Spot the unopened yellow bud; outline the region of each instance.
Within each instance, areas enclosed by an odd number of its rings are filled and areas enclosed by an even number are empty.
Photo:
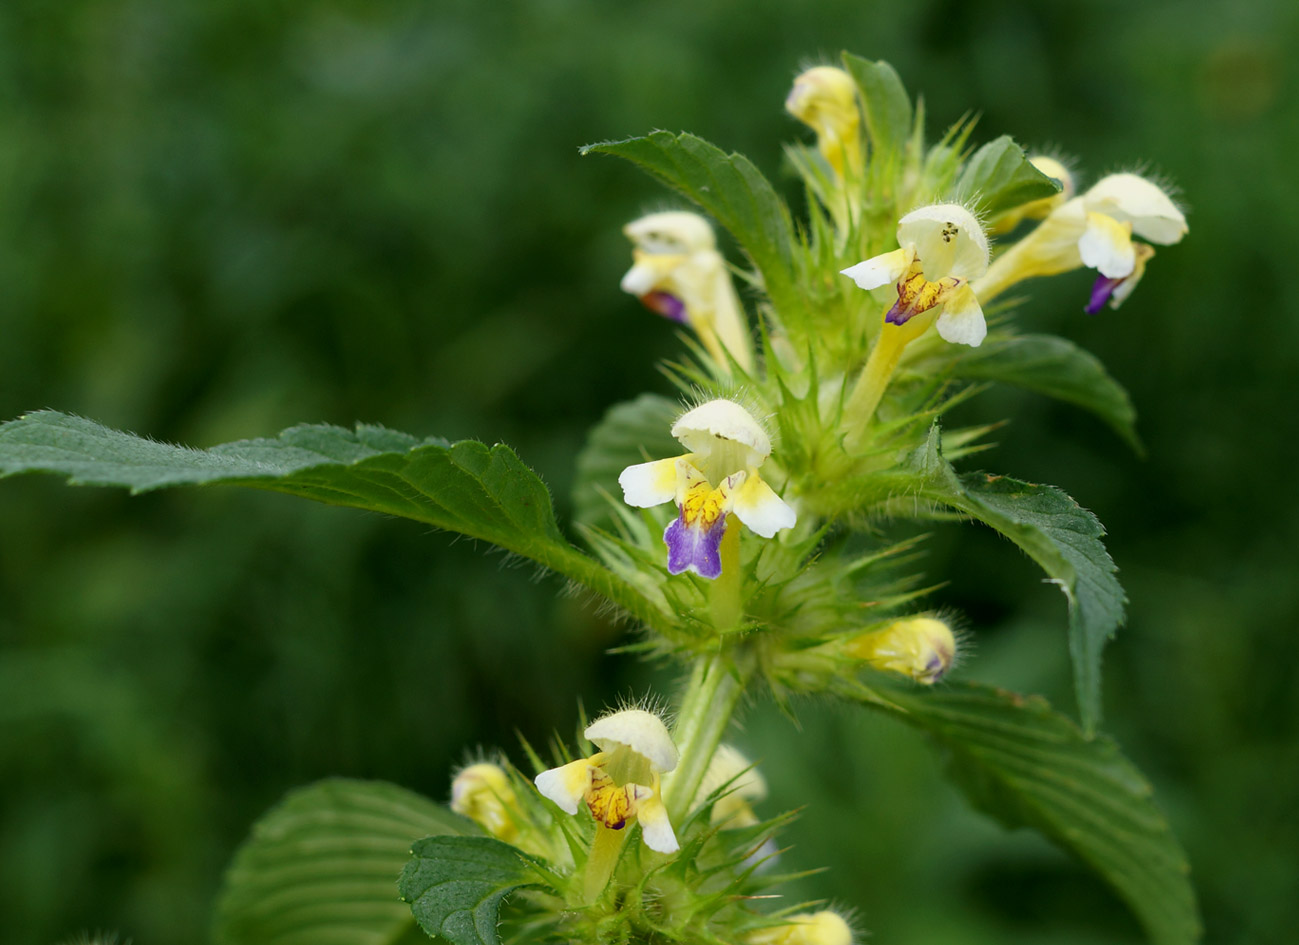
[[[758,930],[747,937],[747,945],[852,945],[852,931],[846,921],[837,913],[830,910],[825,910],[815,913],[804,913],[790,916],[784,924]]]
[[[955,662],[957,645],[953,632],[945,622],[931,617],[913,617],[896,621],[882,629],[852,639],[845,646],[846,655],[869,662],[874,668],[904,675],[924,684],[932,684],[943,676]]]
[[[855,98],[856,86],[849,73],[835,67],[819,66],[807,70],[797,77],[785,104],[789,112],[817,132],[819,150],[840,178],[845,177],[845,167],[851,167],[854,174],[860,174],[863,164],[860,140],[860,117]]]
[[[515,839],[519,830],[516,815],[518,808],[517,799],[504,770],[496,764],[483,762],[471,765],[461,770],[453,780],[451,806],[453,811],[473,820],[498,839],[509,842]]]

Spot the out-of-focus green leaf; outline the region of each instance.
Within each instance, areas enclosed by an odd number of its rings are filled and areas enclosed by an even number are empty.
[[[586,444],[577,459],[577,474],[574,490],[575,521],[585,525],[604,525],[610,518],[609,496],[619,497],[618,476],[629,465],[679,455],[684,447],[670,435],[670,428],[681,412],[680,404],[659,395],[643,394],[634,400],[614,405],[591,431]]]
[[[327,425],[302,425],[288,429],[277,438],[237,441],[202,451],[163,444],[53,411],[41,411],[0,425],[0,477],[29,472],[50,472],[66,476],[73,485],[122,486],[136,493],[178,485],[239,484],[407,518],[483,540],[533,560],[596,591],[648,624],[660,624],[666,616],[619,578],[568,542],[558,528],[548,490],[539,478],[504,444],[491,447],[476,441],[423,440],[379,427],[359,425],[355,432]]]
[[[871,149],[871,160],[900,159],[912,130],[912,106],[904,85],[894,68],[885,61],[872,61],[844,52],[843,59],[845,67],[857,84],[860,92]]]
[[[1068,718],[1052,710],[1044,700],[972,684],[944,683],[929,690],[890,688],[885,693],[903,721],[932,735],[949,753],[949,772],[975,805],[1009,828],[1025,826],[1038,830],[1091,867],[1105,879],[1137,914],[1155,945],[1189,945],[1199,940],[1200,924],[1186,856],[1151,798],[1151,786],[1107,737],[1086,737]]]
[[[955,197],[970,202],[981,212],[995,214],[1031,201],[1048,197],[1060,192],[1060,184],[1040,171],[1030,163],[1023,149],[1008,136],[1004,135],[980,147],[969,159],[955,186]]]
[[[441,936],[455,945],[500,945],[497,927],[501,905],[509,894],[520,887],[540,884],[542,875],[531,859],[515,848],[492,838],[433,836],[415,843],[411,851],[411,858],[401,872],[399,888],[417,922],[431,936]]]
[[[217,945],[319,945],[336,942],[351,945],[388,945],[414,927],[409,908],[400,899],[397,883],[415,842],[427,836],[476,830],[473,824],[421,796],[389,783],[332,779],[295,791],[258,821],[227,872],[215,915],[213,937]]]
[[[1126,597],[1115,573],[1117,569],[1101,541],[1105,531],[1096,517],[1059,489],[980,472],[958,475],[938,451],[936,429],[911,462],[919,474],[918,495],[946,505],[989,525],[1019,545],[1063,592],[1068,600],[1070,650],[1080,714],[1086,731],[1093,731],[1101,716],[1101,650],[1124,620]]]
[[[1099,359],[1066,339],[1047,335],[989,337],[981,346],[964,350],[950,364],[955,377],[973,380],[1002,381],[1071,403],[1093,412],[1103,420],[1138,453],[1142,450],[1135,429],[1136,412],[1127,392],[1107,371]]]
[[[754,262],[773,305],[781,314],[797,314],[803,309],[803,298],[795,289],[795,273],[792,253],[796,240],[788,208],[761,172],[743,155],[727,153],[695,135],[656,131],[646,136],[592,144],[581,148],[581,154],[604,153],[622,157],[636,164],[699,205],[728,229]]]

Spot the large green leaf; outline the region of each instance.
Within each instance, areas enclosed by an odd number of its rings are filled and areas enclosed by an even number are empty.
[[[388,783],[332,779],[296,791],[258,821],[228,870],[217,906],[213,935],[216,945],[389,945],[415,929],[409,909],[400,899],[397,883],[414,843],[425,836],[477,830],[473,824],[419,795]]]
[[[410,859],[401,873],[399,888],[417,922],[431,936],[441,936],[455,945],[501,945],[497,930],[500,908],[505,898],[517,888],[543,883],[544,876],[537,862],[513,847],[492,838],[434,836],[420,841],[413,846]]]
[[[980,347],[964,349],[952,363],[952,372],[958,377],[973,380],[1001,381],[1041,393],[1077,405],[1093,412],[1108,424],[1137,452],[1142,451],[1135,429],[1136,412],[1126,390],[1110,376],[1098,358],[1065,339],[1049,335],[991,336]]]
[[[1086,737],[1068,718],[1052,710],[1044,700],[971,684],[945,683],[929,690],[891,688],[885,693],[903,721],[931,734],[949,753],[951,773],[976,806],[1009,827],[1025,826],[1038,830],[1096,870],[1134,910],[1156,945],[1189,945],[1199,939],[1200,925],[1186,858],[1168,824],[1151,799],[1151,787],[1108,737]]]
[[[291,427],[277,438],[237,441],[202,451],[160,443],[53,411],[43,411],[0,425],[0,477],[29,472],[50,472],[66,476],[73,485],[125,486],[135,493],[179,485],[239,484],[402,517],[483,540],[533,560],[596,591],[649,625],[660,625],[669,618],[619,578],[567,541],[556,523],[550,495],[542,481],[505,445],[488,446],[475,441],[422,440],[380,427],[360,425],[354,432],[324,424]]]
[[[603,153],[619,156],[635,163],[703,208],[727,229],[749,255],[761,275],[767,293],[778,312],[792,314],[802,312],[802,295],[796,291],[793,252],[795,236],[788,208],[762,173],[743,155],[727,153],[695,135],[656,131],[646,136],[591,144],[581,149],[581,153]]]
[[[955,186],[955,197],[970,202],[982,213],[995,214],[1034,200],[1049,197],[1060,192],[1060,184],[1040,171],[1031,164],[1022,148],[1008,136],[1002,136],[982,146],[968,160]]]
[[[1057,488],[979,472],[957,475],[938,451],[936,429],[911,461],[918,476],[916,492],[922,497],[947,505],[993,527],[1021,547],[1062,591],[1068,602],[1070,651],[1081,718],[1087,732],[1093,731],[1101,716],[1101,650],[1124,620],[1126,597],[1115,573],[1117,569],[1101,541],[1105,531],[1094,515]]]
[[[619,497],[618,476],[627,466],[655,459],[661,459],[680,454],[684,447],[670,435],[670,428],[683,410],[676,401],[654,394],[643,394],[634,400],[614,405],[591,431],[586,444],[577,459],[577,475],[573,496],[576,522],[587,525],[602,525],[610,519],[609,496]]]
[[[905,146],[912,132],[912,108],[910,99],[900,78],[891,65],[883,60],[873,61],[845,52],[842,61],[859,88],[873,160],[901,160]]]

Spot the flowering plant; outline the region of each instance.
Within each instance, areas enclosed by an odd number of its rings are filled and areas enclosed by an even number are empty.
[[[954,466],[984,448],[989,428],[943,424],[946,413],[993,381],[1026,387],[1090,408],[1134,443],[1133,414],[1123,390],[1090,355],[1063,339],[1016,331],[998,297],[1026,280],[1088,266],[1099,272],[1086,311],[1126,300],[1158,245],[1174,244],[1188,232],[1183,214],[1162,186],[1135,174],[1108,175],[1078,196],[1073,175],[1058,159],[1028,155],[1006,136],[973,149],[967,120],[927,146],[922,118],[889,65],[845,55],[842,67],[820,65],[797,77],[785,107],[815,132],[816,143],[787,149],[810,198],[803,224],[750,162],[690,135],[661,132],[584,149],[630,159],[673,188],[728,230],[746,257],[741,269],[727,265],[709,219],[686,209],[651,214],[625,226],[633,257],[621,287],[684,329],[685,354],[667,369],[680,399],[649,395],[610,409],[581,457],[575,545],[558,525],[546,487],[506,446],[416,438],[379,427],[295,426],[276,439],[242,441],[199,451],[160,444],[47,410],[0,425],[0,473],[55,472],[75,482],[147,490],[182,484],[236,483],[399,516],[488,541],[581,584],[626,615],[642,634],[633,649],[680,665],[686,681],[669,717],[653,701],[603,714],[584,727],[576,751],[558,739],[546,757],[525,743],[517,766],[503,755],[480,759],[454,776],[449,807],[383,782],[328,781],[296,793],[265,817],[229,869],[215,927],[218,942],[275,945],[307,940],[394,941],[419,929],[459,945],[494,945],[503,940],[850,945],[856,933],[842,909],[760,908],[791,867],[775,840],[790,814],[764,815],[765,780],[734,744],[734,720],[747,694],[831,697],[895,717],[942,744],[975,804],[1004,821],[1037,829],[1097,871],[1130,904],[1154,941],[1172,945],[1199,937],[1184,857],[1137,770],[1101,734],[1100,651],[1122,622],[1125,600],[1095,518],[1058,489]],[[933,591],[918,591],[905,524],[958,517],[984,523],[1018,544],[1065,594],[1080,724],[1031,698],[956,679],[964,637]]]

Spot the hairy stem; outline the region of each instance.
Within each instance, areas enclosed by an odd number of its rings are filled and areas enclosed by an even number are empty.
[[[675,725],[674,738],[681,754],[679,764],[665,784],[664,795],[670,818],[677,824],[688,810],[698,791],[708,767],[743,694],[748,672],[736,664],[733,648],[726,648],[719,652],[697,657]]]

